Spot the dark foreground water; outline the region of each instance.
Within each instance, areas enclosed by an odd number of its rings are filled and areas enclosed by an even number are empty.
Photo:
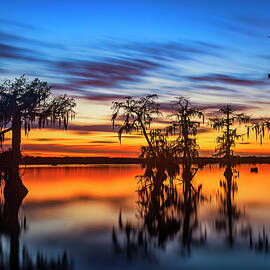
[[[180,190],[171,203],[160,202],[161,207],[157,210],[144,198],[138,196],[135,176],[143,173],[138,165],[94,165],[96,166],[44,167],[30,167],[22,170],[24,183],[30,192],[24,200],[19,215],[23,227],[19,237],[19,254],[21,262],[25,253],[35,262],[39,256],[53,261],[64,260],[67,268],[82,270],[117,269],[216,269],[270,269],[270,246],[268,249],[268,235],[270,235],[270,165],[258,165],[258,173],[251,173],[250,169],[253,165],[238,165],[239,177],[235,176],[233,184],[229,190],[223,175],[224,170],[215,166],[198,171],[194,180],[195,189],[202,184],[200,194],[187,207],[181,197],[181,182],[175,187]],[[3,257],[9,257],[10,237],[1,235]]]

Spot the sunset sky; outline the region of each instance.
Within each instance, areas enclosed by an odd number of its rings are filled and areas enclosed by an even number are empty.
[[[193,103],[205,107],[207,113],[215,113],[223,103],[231,103],[237,109],[255,117],[263,117],[270,116],[270,80],[266,77],[270,70],[270,36],[269,0],[252,1],[248,0],[231,1],[160,0],[69,1],[57,0],[32,1],[7,0],[1,2],[0,17],[0,80],[9,79],[25,74],[30,80],[37,76],[51,85],[55,95],[65,93],[75,98],[78,105],[76,109],[77,115],[70,125],[68,131],[59,130],[57,126],[42,130],[32,129],[28,137],[23,137],[23,153],[33,155],[90,156],[133,157],[137,155],[138,147],[144,142],[141,136],[134,134],[128,138],[124,137],[121,146],[110,122],[112,101],[128,96],[137,97],[153,93],[158,94],[164,114],[157,122],[166,124],[166,113],[170,113],[170,102],[177,96],[188,96]],[[211,155],[215,149],[215,134],[207,124],[200,128],[198,136],[202,155]],[[240,154],[270,154],[270,140],[266,139],[262,147],[253,139],[240,141],[237,149]]]

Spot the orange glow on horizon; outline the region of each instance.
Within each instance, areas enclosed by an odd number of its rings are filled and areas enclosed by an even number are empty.
[[[53,130],[46,129],[44,130],[32,130],[28,137],[23,136],[22,141],[22,149],[24,155],[43,156],[77,156],[108,157],[137,157],[140,149],[140,145],[146,145],[146,141],[141,135],[136,133],[129,135],[124,134],[122,140],[121,145],[118,139],[117,133],[113,132],[91,132],[84,134],[77,134],[73,131]],[[264,138],[262,146],[253,134],[248,140],[244,135],[243,142],[240,138],[234,150],[235,154],[244,155],[270,155],[270,140],[268,137]],[[215,131],[202,133],[197,135],[201,156],[212,156],[215,150],[216,144],[216,138],[219,133]]]
[[[94,157],[137,157],[140,149],[140,145],[146,145],[146,142],[142,135],[134,133],[129,135],[123,134],[121,145],[117,134],[117,130],[113,130],[110,119],[111,111],[109,102],[102,104],[97,102],[90,105],[86,100],[79,100],[76,119],[70,122],[70,126],[67,131],[60,129],[56,126],[49,129],[32,129],[26,137],[22,128],[22,145],[23,155],[40,156],[46,156],[50,157],[55,156],[68,156],[77,157],[81,156],[85,157],[89,156]],[[244,136],[243,141],[239,140],[235,149],[235,154],[246,155],[270,155],[270,140],[268,135],[265,137],[262,146],[256,138],[253,133],[249,139]],[[211,129],[207,123],[200,127],[197,135],[201,156],[212,156],[215,150],[216,144],[216,138],[220,133]],[[153,127],[166,127],[166,123],[157,123],[153,122]],[[6,139],[7,146],[10,145],[10,134],[7,134]],[[239,129],[240,134],[245,134],[247,130],[243,127]],[[161,118],[166,120],[166,114]]]
[[[136,196],[137,183],[136,176],[142,174],[143,172],[139,165],[94,165],[92,166],[34,167],[22,168],[23,176],[23,182],[30,191],[24,200],[25,202],[32,201],[36,202],[60,200],[64,199],[67,200],[77,198],[87,198],[93,200],[111,198],[130,198],[135,202]],[[236,179],[238,189],[236,197],[239,204],[269,204],[270,200],[268,193],[270,186],[270,182],[266,176],[270,176],[270,165],[266,164],[257,165],[259,173],[255,174],[250,172],[251,165],[246,164],[237,166],[240,177]],[[202,192],[208,196],[216,194],[219,189],[219,181],[226,178],[223,177],[224,168],[220,170],[216,164],[198,171],[194,179],[194,185],[202,184]]]

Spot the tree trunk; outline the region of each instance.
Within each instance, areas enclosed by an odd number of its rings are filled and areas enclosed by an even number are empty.
[[[14,113],[12,121],[12,153],[11,158],[5,172],[5,185],[4,192],[5,204],[4,208],[6,223],[9,226],[16,226],[17,210],[18,210],[23,199],[28,192],[27,188],[24,186],[20,177],[19,166],[21,155],[20,147],[21,145],[21,117],[18,111]]]
[[[143,133],[146,140],[153,155],[153,157],[156,157],[156,153],[155,152],[152,144],[151,141],[150,141],[145,128],[139,116],[139,122],[140,122]]]
[[[230,115],[228,110],[226,117],[226,165],[229,165],[231,158],[230,140]]]
[[[21,124],[22,124],[21,120],[21,116],[19,112],[17,111],[16,111],[13,116],[12,123],[12,146],[13,158],[16,160],[12,160],[19,164],[21,156]]]

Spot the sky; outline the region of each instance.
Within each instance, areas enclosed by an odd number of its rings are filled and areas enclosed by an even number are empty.
[[[42,130],[33,128],[28,137],[23,136],[23,150],[25,154],[36,155],[135,157],[141,144],[145,143],[141,135],[124,136],[121,145],[110,123],[112,101],[122,99],[127,96],[138,98],[147,94],[157,94],[164,110],[164,115],[157,122],[167,122],[166,114],[171,102],[178,96],[189,97],[194,104],[205,107],[207,112],[215,113],[224,103],[231,103],[238,110],[256,117],[266,117],[270,115],[270,80],[266,77],[270,70],[270,32],[270,1],[228,0],[224,1],[168,0],[93,1],[49,0],[32,1],[2,0],[0,12],[0,82],[17,77],[23,74],[30,79],[37,77],[51,84],[53,95],[65,94],[75,97],[77,104],[76,119],[71,122],[68,131],[59,130],[57,126]],[[270,142],[267,138],[262,146],[252,138],[239,143],[236,150],[242,154],[270,155]],[[199,142],[202,155],[211,155],[214,151],[216,133],[207,124],[199,129]]]

